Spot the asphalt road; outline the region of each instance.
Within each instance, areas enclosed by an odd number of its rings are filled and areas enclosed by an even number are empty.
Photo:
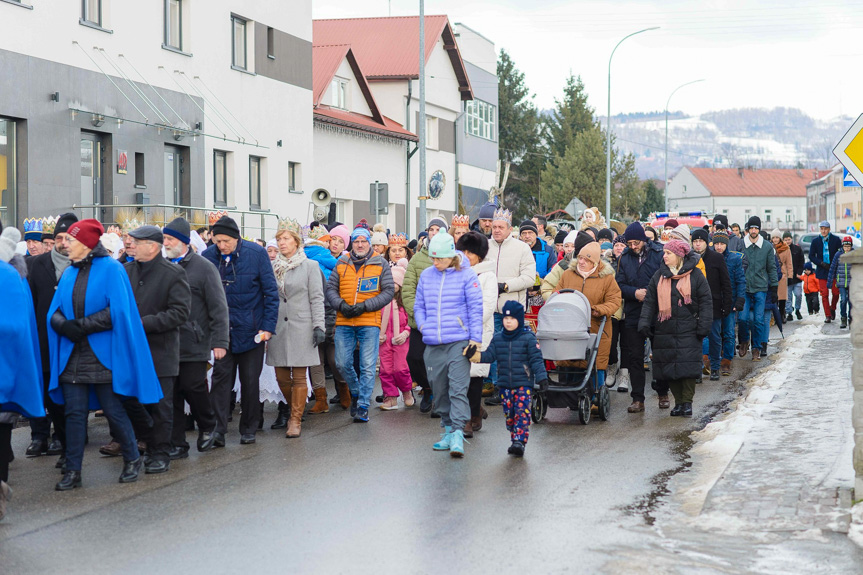
[[[430,449],[439,434],[439,422],[413,409],[388,412],[373,409],[369,424],[355,424],[338,406],[327,415],[307,416],[300,439],[286,439],[282,431],[269,431],[276,409],[268,403],[265,429],[254,446],[240,446],[234,416],[226,448],[173,462],[169,474],[143,476],[137,484],[118,485],[121,460],[100,457],[96,448],[109,439],[104,419],[90,419],[90,443],[85,454],[82,489],[60,494],[52,489],[59,476],[54,457],[24,458],[30,430],[22,428],[12,434],[16,457],[10,472],[14,495],[8,517],[0,525],[0,573],[220,573],[250,567],[266,572],[330,573],[531,572],[597,572],[617,548],[641,537],[657,496],[663,492],[663,478],[681,467],[689,430],[702,425],[739,391],[740,379],[753,368],[750,360],[736,360],[735,376],[697,386],[694,419],[673,418],[658,408],[655,393],[650,391],[645,414],[628,414],[629,394],[612,392],[612,420],[581,425],[575,412],[550,408],[546,422],[533,425],[525,458],[520,461],[505,454],[510,441],[499,408],[492,408],[483,428],[468,444],[462,461]]]

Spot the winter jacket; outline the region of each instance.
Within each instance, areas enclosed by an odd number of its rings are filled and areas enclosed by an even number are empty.
[[[284,273],[279,288],[279,319],[275,334],[267,344],[267,365],[281,367],[306,367],[320,365],[320,358],[318,350],[313,341],[314,328],[325,329],[324,294],[320,268],[316,262],[310,259],[305,259],[295,268]]]
[[[612,329],[611,317],[620,307],[622,300],[621,291],[615,280],[615,272],[611,265],[602,260],[596,270],[586,279],[577,272],[578,260],[576,259],[570,264],[570,268],[566,271],[557,287],[558,290],[571,289],[581,292],[587,297],[591,305],[591,310],[599,313],[600,317],[592,316],[591,321],[591,333],[597,333],[603,316],[607,318],[600,342],[596,364],[597,369],[602,370],[607,369],[611,347]]]
[[[547,301],[556,290],[559,283],[565,272],[573,260],[572,255],[574,252],[563,257],[542,280],[540,289],[544,301]]]
[[[50,368],[47,334],[47,314],[58,283],[56,276],[54,263],[50,252],[49,252],[27,260],[29,269],[28,281],[32,296],[34,307],[41,354],[43,373],[50,373]]]
[[[494,335],[494,313],[496,308],[498,292],[497,279],[495,275],[492,262],[484,261],[472,267],[478,277],[482,293],[483,304],[482,345],[479,350],[483,351],[488,348]],[[471,363],[471,377],[488,377],[490,364]]]
[[[470,266],[466,258],[459,252],[458,256],[461,260],[461,269],[457,271],[451,267],[442,272],[433,267],[428,268],[421,274],[417,290],[414,311],[414,317],[426,345],[440,345],[469,340],[481,343],[483,334],[483,296],[476,273]]]
[[[636,290],[647,288],[663,260],[663,249],[661,244],[657,242],[648,242],[644,244],[642,258],[629,248],[625,249],[621,254],[616,275],[616,281],[621,291],[624,302],[624,320],[626,327],[637,328],[641,316],[643,303],[636,298],[635,294]]]
[[[337,259],[332,255],[328,248],[314,243],[309,243],[304,246],[304,251],[309,259],[317,262],[325,278],[328,280],[337,263]]]
[[[536,272],[539,278],[544,278],[555,265],[557,259],[554,249],[550,247],[541,239],[539,237],[531,247],[531,254],[535,260]]]
[[[775,251],[770,243],[760,236],[755,243],[751,243],[748,235],[744,241],[746,247],[744,253],[746,260],[745,273],[747,293],[767,292],[771,286],[778,286],[777,267],[775,261]]]
[[[734,301],[732,297],[733,290],[731,284],[730,276],[723,256],[712,250],[707,250],[701,256],[701,260],[705,267],[706,273],[706,277],[711,293],[713,305],[713,317],[717,319],[725,317],[733,311],[733,307]]]
[[[746,292],[746,284],[745,275],[743,267],[743,254],[731,251],[727,249],[723,254],[725,261],[732,289],[732,302],[734,302],[739,298],[745,298]]]
[[[805,294],[816,293],[816,294],[820,293],[820,288],[818,280],[814,273],[806,274],[804,273],[797,277],[803,282],[804,292]]]
[[[433,265],[428,253],[427,246],[423,246],[410,260],[408,267],[406,271],[402,287],[402,300],[407,313],[410,327],[415,329],[417,327],[414,318],[414,307],[417,287],[420,275],[423,271]]]
[[[372,251],[364,258],[358,261],[354,261],[350,252],[339,257],[336,267],[328,280],[325,296],[327,300],[337,313],[336,326],[367,327],[381,327],[381,309],[393,299],[395,291],[391,268],[382,256],[374,255]],[[342,303],[353,305],[363,303],[366,309],[361,315],[350,318],[345,317],[339,310]]]
[[[777,296],[779,300],[788,300],[788,279],[794,277],[793,272],[793,264],[791,250],[783,243],[781,243],[773,249],[775,249],[779,262],[778,272],[782,271],[781,272],[782,279],[778,279],[778,287]],[[776,276],[779,278],[779,272]]]
[[[805,263],[805,259],[802,248],[798,245],[793,243],[789,247],[791,252],[793,272],[788,278],[788,285],[791,286],[801,282],[798,278],[803,272]]]
[[[499,294],[496,312],[501,313],[504,304],[511,299],[517,301],[526,307],[527,299],[527,289],[535,285],[536,273],[536,263],[529,247],[523,242],[508,235],[501,244],[492,238],[489,242],[489,251],[485,260],[493,262],[495,274],[499,283],[507,285],[507,291]]]
[[[833,259],[828,276],[827,283],[828,286],[832,286],[834,281],[836,282],[836,286],[840,288],[849,288],[851,279],[851,264],[846,263],[841,261],[846,253],[852,253],[843,251],[836,255]],[[853,245],[851,251],[854,251]]]
[[[180,347],[180,328],[189,319],[191,304],[190,288],[185,270],[158,254],[155,258],[147,263],[138,261],[124,264],[141,318],[156,372],[158,377],[176,377],[179,373]]]
[[[278,291],[270,260],[266,250],[256,243],[245,240],[239,240],[235,251],[227,257],[223,257],[215,245],[211,246],[204,251],[202,256],[217,267],[225,292],[229,310],[230,350],[234,353],[241,353],[251,350],[258,345],[254,340],[259,331],[266,331],[272,334],[276,332],[278,312]]]
[[[487,350],[482,352],[480,362],[487,363],[498,362],[498,375],[497,386],[512,389],[523,387],[533,388],[534,384],[548,379],[542,354],[535,336],[531,330],[526,326],[516,336],[510,339],[504,338],[502,333],[496,334]]]
[[[706,279],[694,269],[699,258],[694,252],[690,252],[684,259],[679,275],[690,270],[691,304],[685,305],[677,289],[678,280],[672,280],[671,299],[671,317],[663,322],[658,322],[658,312],[659,308],[657,290],[660,277],[672,277],[672,273],[664,261],[650,282],[638,323],[638,332],[644,335],[652,336],[652,375],[656,380],[665,381],[700,377],[703,368],[702,355],[702,340],[709,334],[713,318],[713,304],[709,286]]]
[[[180,328],[180,362],[203,362],[209,359],[211,349],[216,348],[228,349],[230,345],[229,338],[229,313],[224,290],[221,286],[218,271],[206,260],[190,249],[179,264],[185,271],[191,294],[191,306],[189,318]]]
[[[828,234],[828,261],[824,259],[824,243],[823,236],[820,235],[814,239],[810,245],[809,259],[815,266],[815,274],[818,279],[826,280],[829,273],[830,266],[837,253],[842,252],[842,247],[840,238],[832,234]]]

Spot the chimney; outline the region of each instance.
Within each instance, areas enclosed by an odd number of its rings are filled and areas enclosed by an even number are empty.
[[[742,178],[744,177],[744,167],[739,167],[737,168],[738,176]]]
[[[819,177],[819,172],[816,168],[816,170],[814,170],[814,175],[813,179],[818,179]]]

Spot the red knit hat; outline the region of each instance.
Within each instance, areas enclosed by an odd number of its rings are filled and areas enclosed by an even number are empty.
[[[68,235],[74,238],[92,250],[99,243],[101,235],[104,234],[104,229],[101,223],[94,219],[85,219],[73,224],[68,230]]]

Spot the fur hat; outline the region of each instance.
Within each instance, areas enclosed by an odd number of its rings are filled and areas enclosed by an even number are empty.
[[[689,243],[679,239],[672,239],[663,246],[665,250],[669,251],[682,258],[686,256],[690,251],[690,247]]]
[[[408,265],[408,260],[405,258],[401,258],[395,265],[391,267],[391,272],[393,280],[395,284],[401,287],[403,283],[405,275]]]
[[[477,256],[481,261],[485,259],[489,250],[489,242],[484,234],[475,231],[471,231],[462,235],[459,239],[456,248],[463,252],[467,251]]]

